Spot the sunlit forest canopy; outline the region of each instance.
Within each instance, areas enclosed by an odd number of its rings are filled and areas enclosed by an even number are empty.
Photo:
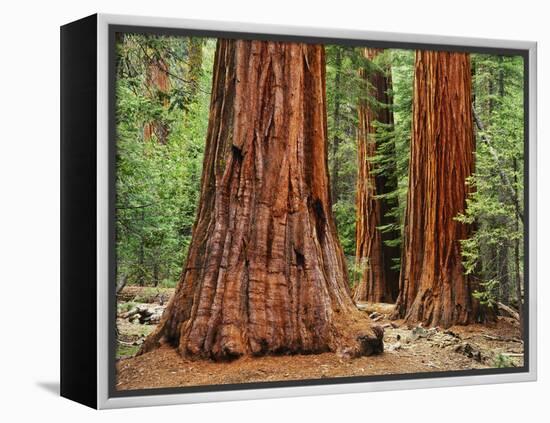
[[[117,34],[116,105],[116,211],[117,285],[132,285],[173,287],[178,282],[191,239],[200,193],[204,148],[207,135],[216,39],[128,34]],[[328,138],[328,167],[330,175],[332,207],[340,243],[346,256],[350,282],[354,286],[371,264],[358,256],[357,223],[358,128],[362,122],[360,107],[383,110],[392,118],[384,122],[372,119],[372,130],[366,139],[375,150],[367,159],[373,176],[384,175],[384,184],[375,195],[388,203],[377,229],[383,234],[383,243],[393,248],[388,259],[395,272],[399,272],[408,188],[410,150],[413,122],[415,55],[414,50],[388,49],[368,55],[365,48],[327,45],[325,49]],[[491,304],[497,301],[518,306],[523,284],[524,116],[523,58],[517,56],[471,54],[472,92],[475,139],[475,171],[468,180],[471,190],[465,213],[454,216],[458,221],[475,225],[471,236],[461,242],[464,271],[476,285],[475,295],[484,303]],[[367,76],[374,72],[391,77],[386,103],[370,95],[372,82]]]

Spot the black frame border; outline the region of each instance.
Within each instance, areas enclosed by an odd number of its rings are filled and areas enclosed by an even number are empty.
[[[60,332],[60,395],[93,408],[97,407],[97,266],[97,55],[97,15],[92,15],[60,27]]]
[[[108,225],[109,259],[108,267],[109,271],[108,338],[109,345],[108,352],[108,397],[112,398],[225,391],[236,391],[275,388],[341,384],[455,377],[508,374],[528,373],[530,368],[529,331],[529,306],[530,302],[529,283],[531,276],[529,269],[529,149],[529,97],[530,69],[528,49],[485,47],[412,42],[385,41],[364,39],[354,39],[227,31],[221,31],[134,25],[108,24],[108,121],[109,129],[108,150],[109,156],[108,173],[109,221]],[[335,44],[347,46],[417,50],[451,51],[510,56],[522,56],[524,66],[524,217],[524,278],[523,330],[524,354],[524,366],[515,368],[499,368],[362,376],[337,377],[328,379],[315,379],[193,386],[141,389],[120,391],[116,389],[116,354],[117,340],[115,334],[116,312],[116,226],[115,222],[116,208],[116,73],[116,33],[133,33],[164,36],[193,36],[209,38],[218,38],[296,42],[322,44]]]

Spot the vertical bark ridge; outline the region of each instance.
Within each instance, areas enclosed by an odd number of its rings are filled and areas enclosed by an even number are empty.
[[[312,353],[349,348],[356,354],[377,352],[382,350],[382,333],[370,327],[368,319],[357,311],[351,298],[343,253],[339,244],[331,211],[329,182],[327,169],[325,60],[323,46],[260,41],[218,40],[215,58],[210,116],[203,171],[200,205],[186,264],[176,291],[159,325],[144,343],[141,352],[149,351],[165,340],[176,346],[182,355],[218,359],[230,359],[246,354]]]

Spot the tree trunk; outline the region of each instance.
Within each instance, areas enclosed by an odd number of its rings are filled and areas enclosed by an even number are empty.
[[[155,56],[150,58],[147,70],[146,81],[146,85],[148,89],[148,94],[153,101],[161,103],[163,107],[168,108],[169,104],[169,100],[167,96],[170,90],[170,82],[168,72],[168,63],[161,58]],[[157,141],[161,144],[165,144],[169,133],[169,124],[158,119],[145,123],[143,135],[145,141],[150,140],[155,134]]]
[[[176,346],[181,355],[221,360],[246,355],[286,353],[316,353],[341,350],[353,355],[371,354],[382,350],[382,330],[370,326],[368,318],[356,309],[350,295],[344,256],[338,240],[331,210],[327,162],[325,82],[325,59],[323,46],[259,41],[219,40],[216,48],[209,125],[204,160],[200,203],[185,268],[177,288],[160,324],[143,345],[141,353],[151,350],[164,340]]]
[[[153,283],[154,287],[157,287],[159,283],[159,265],[157,260],[155,256],[153,259],[153,269],[152,273]]]
[[[354,301],[385,302],[394,302],[398,293],[398,273],[392,267],[392,258],[399,258],[399,247],[389,247],[384,241],[398,238],[399,234],[394,231],[383,232],[377,227],[394,223],[395,218],[388,216],[388,212],[396,205],[396,200],[376,197],[394,191],[397,187],[395,172],[391,167],[385,172],[377,173],[373,159],[377,154],[378,140],[376,123],[381,124],[387,132],[393,125],[393,113],[391,109],[391,73],[389,69],[385,72],[378,70],[369,71],[362,68],[361,75],[367,82],[367,94],[360,102],[358,109],[358,136],[357,140],[358,162],[358,172],[356,186],[356,261],[362,270],[354,294]],[[364,56],[372,61],[382,50],[378,49],[364,48]]]
[[[505,238],[498,247],[498,278],[500,287],[499,292],[500,301],[509,306],[510,293],[509,260],[509,241]],[[498,62],[499,64],[497,78],[498,83],[497,85],[498,89],[497,93],[499,97],[498,108],[502,107],[505,86],[504,79],[504,72],[502,62],[502,56],[499,56]],[[499,219],[498,223],[502,228],[509,227],[510,223],[508,216],[504,216]],[[501,189],[498,194],[499,198],[499,202],[504,205],[506,202],[506,197],[504,193]]]
[[[510,292],[509,269],[509,256],[508,252],[509,248],[509,243],[504,239],[498,249],[498,272],[499,288],[498,297],[503,304],[510,305]],[[506,225],[508,219],[503,219]]]
[[[339,181],[340,163],[338,153],[340,142],[340,94],[341,87],[340,86],[342,66],[342,53],[340,48],[336,48],[335,67],[334,94],[334,130],[335,134],[333,139],[332,148],[332,168],[330,173],[332,190],[331,197],[332,204],[334,204],[338,201],[339,195]]]
[[[200,78],[202,74],[203,51],[203,39],[199,37],[192,37],[189,39],[188,56],[188,70],[189,92],[189,102],[191,103],[195,101],[200,87]]]
[[[137,281],[139,286],[144,286],[145,284],[145,234],[140,232],[139,239],[138,266],[138,272]],[[145,220],[145,209],[142,209],[140,215],[140,227],[143,228]]]
[[[469,54],[463,53],[417,51],[415,63],[413,127],[409,173],[409,185],[400,278],[400,291],[394,316],[410,322],[422,322],[427,325],[448,327],[455,324],[468,324],[476,319],[477,307],[473,304],[471,284],[464,272],[459,241],[468,238],[471,228],[453,219],[460,213],[464,212],[469,191],[466,180],[472,173],[474,165],[474,144],[471,105],[471,75]]]
[[[520,240],[518,236],[514,240],[514,263],[515,285],[519,318],[520,328],[522,339],[524,334],[524,328],[523,324],[524,320],[524,311],[522,283],[522,279],[520,265]],[[518,183],[518,176],[517,178],[518,166],[517,159],[514,158],[513,162],[514,170],[514,181],[517,188]],[[520,225],[520,221],[518,217],[515,218],[515,229],[516,233],[519,233]],[[520,198],[516,188],[516,209],[519,209],[519,204]],[[516,210],[516,216],[520,216],[518,210]]]

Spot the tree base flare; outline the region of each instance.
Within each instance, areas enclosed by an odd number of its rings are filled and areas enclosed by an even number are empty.
[[[259,357],[269,355],[301,355],[320,354],[328,352],[336,352],[340,357],[349,359],[358,357],[376,355],[384,352],[384,329],[380,326],[372,325],[366,315],[352,312],[352,317],[334,325],[330,332],[331,334],[324,344],[318,344],[312,348],[296,343],[273,348],[266,343],[246,344],[239,341],[244,337],[239,333],[235,333],[233,337],[226,337],[207,351],[203,349],[194,349],[182,339],[176,341],[165,336],[166,328],[162,322],[154,332],[150,334],[142,345],[137,355],[141,355],[152,351],[164,344],[170,345],[175,348],[180,356],[191,360],[204,359],[218,361],[232,361],[246,355]]]

